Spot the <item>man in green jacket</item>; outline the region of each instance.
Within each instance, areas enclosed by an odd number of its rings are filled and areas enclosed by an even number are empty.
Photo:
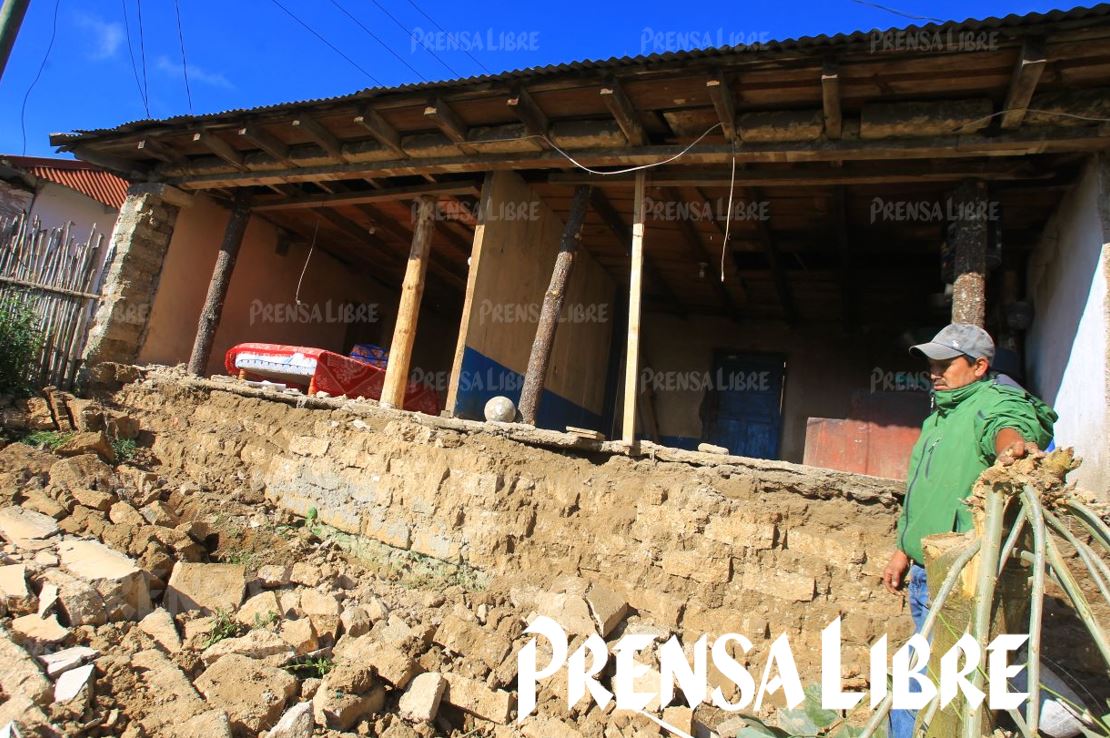
[[[992,375],[989,368],[994,356],[994,343],[986,331],[974,325],[957,323],[946,326],[931,341],[910,348],[912,354],[927,358],[934,391],[935,410],[923,423],[922,432],[911,455],[906,493],[897,526],[896,549],[882,574],[883,584],[892,594],[898,592],[908,571],[909,575],[908,597],[911,616],[919,632],[927,615],[929,603],[921,539],[939,533],[968,531],[972,524],[970,513],[963,502],[980,474],[997,460],[1005,464],[1048,445],[1057,415],[1048,406],[1003,375]],[[891,738],[907,738],[913,733],[914,711],[896,710],[891,713]]]

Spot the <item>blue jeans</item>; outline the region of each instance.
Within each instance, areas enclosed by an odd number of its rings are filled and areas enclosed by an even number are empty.
[[[925,569],[917,564],[911,564],[907,590],[910,613],[915,625],[915,632],[920,633],[928,614],[930,602]],[[891,710],[889,725],[889,738],[912,738],[917,712],[917,710]],[[911,680],[909,687],[911,692],[919,691],[918,685]]]

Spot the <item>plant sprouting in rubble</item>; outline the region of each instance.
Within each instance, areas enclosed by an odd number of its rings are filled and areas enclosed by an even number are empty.
[[[137,448],[137,444],[134,439],[116,438],[110,442],[118,463],[130,461],[135,455]]]
[[[236,621],[232,616],[230,612],[223,609],[217,609],[214,618],[213,626],[204,642],[204,648],[206,649],[223,640],[236,637],[243,635],[246,630],[245,626]]]
[[[37,317],[29,307],[16,299],[6,297],[0,301],[0,346],[4,347],[0,354],[0,395],[28,396],[33,391],[36,360],[43,342],[42,334]]]
[[[64,433],[56,431],[36,431],[24,436],[21,440],[22,443],[41,449],[52,451],[71,439],[74,433]]]
[[[288,672],[301,679],[315,678],[321,679],[334,668],[334,663],[331,658],[321,655],[316,656],[308,656],[297,660],[283,667]]]
[[[823,708],[819,685],[814,684],[805,688],[805,701],[794,709],[780,709],[776,715],[777,726],[769,725],[756,718],[745,715],[744,720],[748,723],[735,734],[735,738],[854,738],[863,732],[863,727],[845,725],[845,718],[837,711]],[[885,737],[885,732],[876,735]]]
[[[254,613],[252,629],[264,629],[273,625],[279,621],[280,617],[278,613],[271,610],[264,616],[260,613]]]

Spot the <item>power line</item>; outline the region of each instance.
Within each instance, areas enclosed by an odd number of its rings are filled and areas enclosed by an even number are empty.
[[[143,76],[143,86],[145,99],[149,102],[149,92],[147,68],[145,53],[145,40],[143,26],[141,7],[141,0],[136,0],[140,40],[140,54]]]
[[[45,53],[43,59],[37,72],[23,99],[20,116],[21,122],[22,146],[22,155],[26,155],[26,148],[27,142],[25,122],[25,116],[27,104],[32,91],[41,77],[50,55],[56,36],[58,12],[60,4],[60,0],[56,0],[53,17],[51,36]]]
[[[385,87],[380,81],[331,43],[325,38],[289,10],[277,0],[270,1],[279,8],[331,49],[374,82],[376,85]]]
[[[417,70],[395,51],[342,6],[335,0],[330,0],[332,4],[352,20],[365,32],[387,50],[403,64],[424,81],[428,81],[426,77]]]
[[[415,36],[415,34],[390,13],[385,7],[375,0],[371,0],[371,2],[405,32],[412,40]],[[432,56],[452,74],[456,77],[461,77],[463,76],[451,67],[431,49],[421,43],[420,46]]]
[[[446,34],[447,32],[430,16],[426,13],[412,0],[407,0],[409,4],[419,12],[426,18],[440,31]],[[484,71],[488,74],[492,74],[492,72],[488,69],[476,58],[467,50],[463,50],[469,58],[473,61]]]
[[[149,119],[150,115],[149,105],[140,80],[134,54],[130,31],[130,26],[127,8],[127,0],[121,0],[121,5],[125,23],[125,32],[128,45],[129,56],[137,88],[147,116]]]
[[[177,25],[183,68],[184,81],[187,95],[188,108],[191,115],[193,111],[193,107],[187,69],[187,64],[179,3],[179,0],[174,0]]]

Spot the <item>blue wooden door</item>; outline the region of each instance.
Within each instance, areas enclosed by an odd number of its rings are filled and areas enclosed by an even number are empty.
[[[782,355],[717,351],[714,358],[712,401],[708,426],[710,443],[728,448],[731,453],[748,457],[774,459],[779,457],[782,422],[782,403],[785,369],[785,359]]]

